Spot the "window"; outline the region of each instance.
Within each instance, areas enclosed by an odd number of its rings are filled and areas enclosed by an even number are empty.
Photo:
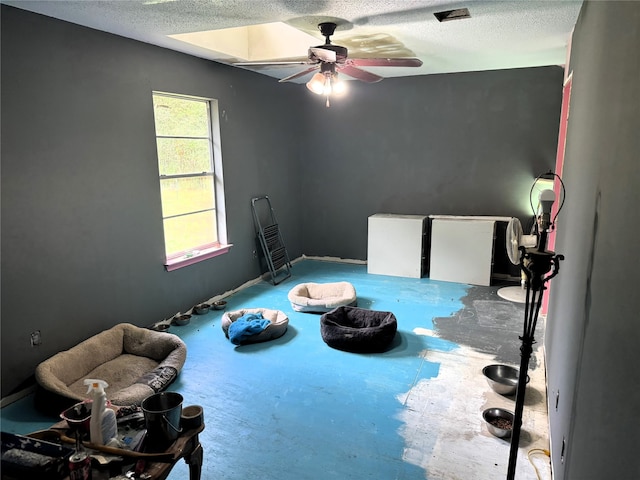
[[[228,251],[225,216],[217,104],[216,100],[154,92],[153,100],[165,246],[167,271],[195,263]]]

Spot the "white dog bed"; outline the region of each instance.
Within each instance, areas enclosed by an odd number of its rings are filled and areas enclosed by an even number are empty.
[[[356,306],[356,291],[353,285],[349,282],[323,283],[305,283],[299,284],[292,288],[288,294],[288,298],[294,310],[302,312],[312,312],[323,313],[328,312],[337,307],[344,306]]]
[[[248,314],[261,314],[263,318],[270,321],[269,325],[263,330],[243,340],[242,344],[257,343],[275,339],[281,337],[287,331],[289,320],[285,313],[281,311],[262,308],[253,308],[251,309],[245,309],[229,312],[225,312],[222,317],[221,326],[227,338],[229,338],[229,328],[233,322]]]

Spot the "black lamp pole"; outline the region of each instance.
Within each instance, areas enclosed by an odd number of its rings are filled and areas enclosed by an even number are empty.
[[[521,349],[521,359],[518,382],[516,393],[516,401],[510,447],[507,480],[514,480],[515,472],[526,389],[526,382],[529,363],[532,352],[532,346],[535,342],[534,334],[546,284],[549,280],[559,273],[559,262],[564,259],[563,255],[557,255],[552,251],[546,251],[547,231],[542,230],[538,247],[532,248],[519,247],[521,254],[520,265],[526,277],[526,294],[523,335],[519,337],[522,342]]]

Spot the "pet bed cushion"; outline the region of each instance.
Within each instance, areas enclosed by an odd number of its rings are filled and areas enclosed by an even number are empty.
[[[83,381],[88,378],[104,379],[109,385],[105,390],[108,400],[114,405],[120,406],[139,405],[147,396],[165,389],[179,374],[186,359],[186,345],[178,336],[163,332],[158,332],[126,323],[122,323],[100,333],[65,351],[59,353],[39,364],[34,374],[38,385],[37,404],[41,409],[58,413],[72,405],[87,398],[87,388]]]
[[[369,310],[356,307],[343,306],[321,315],[321,334],[325,343],[333,348],[346,351],[364,353],[382,352],[387,349],[394,338],[397,330],[397,320],[393,313],[389,312]]]
[[[299,284],[292,288],[288,294],[288,298],[294,310],[302,312],[314,312],[321,313],[328,312],[339,306],[356,306],[356,292],[354,287],[350,282],[322,283],[305,283]]]
[[[227,312],[222,315],[221,325],[226,337],[229,338],[229,327],[237,320],[248,315],[261,314],[262,318],[270,322],[266,327],[257,333],[247,336],[243,336],[240,344],[246,344],[262,342],[278,338],[284,335],[288,327],[289,320],[285,313],[281,311],[262,308],[253,308]]]

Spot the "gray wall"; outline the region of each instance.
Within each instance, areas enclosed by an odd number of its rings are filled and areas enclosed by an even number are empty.
[[[304,254],[366,259],[367,216],[377,212],[512,215],[528,218],[526,199],[534,176],[553,167],[559,117],[562,71],[559,67],[392,79],[373,85],[350,81],[351,94],[325,108],[321,98],[311,96],[301,84],[278,84],[274,79],[2,6],[2,393],[4,397],[31,376],[40,360],[122,320],[145,326],[257,277],[261,270],[251,254],[256,244],[249,199],[262,193],[271,196],[292,259]],[[174,272],[165,272],[151,98],[152,89],[217,98],[219,103],[230,242],[235,244],[230,253]],[[43,346],[31,348],[28,335],[36,329],[42,330]]]
[[[300,93],[295,85],[279,85],[273,79],[104,33],[2,6],[2,395],[6,395],[33,372],[34,366],[45,358],[121,321],[146,326],[259,276],[258,262],[251,255],[256,246],[250,201],[253,196],[269,193],[278,212],[292,257],[302,254],[299,208],[290,199],[299,197],[297,146],[300,137],[297,104],[289,99]],[[163,268],[164,252],[151,90],[169,91],[219,99],[229,239],[234,245],[229,254],[169,273]],[[31,348],[30,333],[38,328],[42,332],[43,346]]]
[[[527,198],[535,177],[554,167],[558,132],[563,69],[556,67],[543,68],[425,76],[387,79],[377,84],[354,84],[347,98],[334,101],[329,109],[317,107],[308,116],[306,142],[307,153],[301,157],[304,190],[313,194],[306,197],[306,208],[312,220],[304,230],[305,253],[366,259],[367,216],[377,213],[480,215],[518,216],[524,221],[532,214]]]
[[[640,264],[637,239],[640,234],[640,59],[637,49],[640,44],[640,2],[585,2],[574,32],[570,66],[573,71],[571,102],[563,177],[567,191],[565,209],[560,213],[556,250],[567,257],[551,287],[546,342],[553,472],[556,480],[640,479],[640,460],[637,454],[640,441],[640,374],[637,351],[640,340],[640,300],[637,277]],[[564,462],[561,458],[563,437],[565,441]],[[555,398],[560,393],[557,410]]]

